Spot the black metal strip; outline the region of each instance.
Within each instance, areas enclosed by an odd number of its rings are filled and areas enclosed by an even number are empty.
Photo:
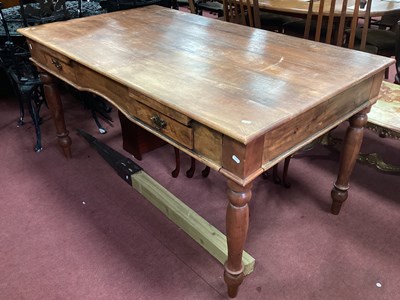
[[[78,134],[85,138],[89,143],[90,145],[94,147],[97,151],[109,164],[117,173],[123,180],[132,185],[131,176],[132,175],[142,170],[142,168],[130,159],[103,143],[99,141],[95,138],[86,132],[80,129],[77,129]]]

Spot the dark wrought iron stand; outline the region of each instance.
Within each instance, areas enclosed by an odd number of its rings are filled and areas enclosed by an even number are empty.
[[[17,126],[21,126],[24,125],[25,105],[27,105],[31,117],[34,124],[36,135],[36,141],[34,149],[37,152],[42,151],[40,126],[41,120],[39,113],[41,107],[45,101],[41,83],[37,71],[29,61],[29,51],[23,47],[17,45],[12,41],[7,23],[5,20],[2,9],[2,4],[0,4],[0,17],[5,33],[5,40],[4,47],[0,49],[0,67],[4,69],[14,90],[15,93],[18,97],[20,109],[20,114]]]
[[[101,8],[98,2],[75,1],[57,0],[53,1],[44,0],[32,1],[20,0],[20,5],[4,9],[0,8],[1,23],[0,30],[0,48],[0,68],[4,69],[15,93],[18,97],[20,109],[20,114],[17,127],[24,125],[25,109],[27,105],[31,117],[35,127],[36,139],[34,150],[39,153],[42,150],[40,126],[41,120],[39,113],[41,108],[45,101],[42,85],[36,69],[29,60],[30,54],[24,39],[17,32],[18,28],[34,25],[58,21],[90,15],[105,13],[106,11]],[[109,115],[111,108],[103,100],[96,96],[85,93],[80,93],[79,98],[83,103],[85,108],[90,109],[100,133],[107,133],[106,129],[102,126],[98,118],[98,113],[108,121],[113,121]]]

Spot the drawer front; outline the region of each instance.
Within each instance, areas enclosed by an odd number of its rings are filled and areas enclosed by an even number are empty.
[[[185,115],[174,110],[168,107],[164,106],[157,101],[137,91],[131,90],[129,92],[129,96],[136,101],[137,101],[160,112],[161,113],[175,120],[180,123],[188,126],[191,120],[190,118]]]
[[[135,101],[136,113],[136,117],[156,130],[188,148],[193,150],[193,130],[192,128],[180,123],[169,117],[139,102]]]
[[[54,75],[59,77],[76,83],[76,79],[74,66],[73,61],[68,58],[63,56],[56,52],[32,41],[28,41],[29,45],[31,54],[33,60],[41,65],[48,71]]]

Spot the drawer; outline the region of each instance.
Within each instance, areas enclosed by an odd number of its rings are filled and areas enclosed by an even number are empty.
[[[69,81],[76,82],[76,78],[75,73],[74,64],[72,60],[54,51],[30,40],[28,41],[32,59],[47,71],[60,78],[65,79]]]
[[[145,105],[138,101],[134,101],[136,110],[136,117],[153,128],[159,132],[190,149],[193,149],[193,129],[187,125],[183,124],[160,112]]]
[[[131,90],[129,92],[130,99],[131,98],[147,106],[152,108],[157,111],[167,116],[180,123],[188,126],[191,121],[191,119],[185,115],[159,103],[159,102],[137,91]]]

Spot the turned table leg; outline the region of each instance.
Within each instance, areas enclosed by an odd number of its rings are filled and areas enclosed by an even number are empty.
[[[69,137],[69,133],[66,127],[63,108],[61,100],[59,91],[54,77],[47,73],[40,73],[40,78],[43,84],[46,100],[53,119],[55,123],[57,133],[58,143],[61,147],[66,158],[71,158],[71,138]]]
[[[227,244],[228,246],[228,259],[225,264],[224,269],[224,279],[228,288],[228,295],[234,298],[237,294],[239,285],[241,284],[244,278],[243,272],[244,268],[242,262],[242,256],[247,235],[249,220],[249,212],[248,203],[250,200],[252,195],[251,190],[252,184],[243,187],[228,179],[228,189],[227,193],[229,201],[227,208],[226,219]]]
[[[342,204],[348,198],[349,180],[361,147],[363,136],[363,131],[364,127],[367,122],[367,114],[370,110],[370,107],[369,107],[352,116],[349,120],[349,126],[347,130],[340,159],[340,164],[338,176],[331,192],[332,201],[331,213],[337,215],[339,214]]]

